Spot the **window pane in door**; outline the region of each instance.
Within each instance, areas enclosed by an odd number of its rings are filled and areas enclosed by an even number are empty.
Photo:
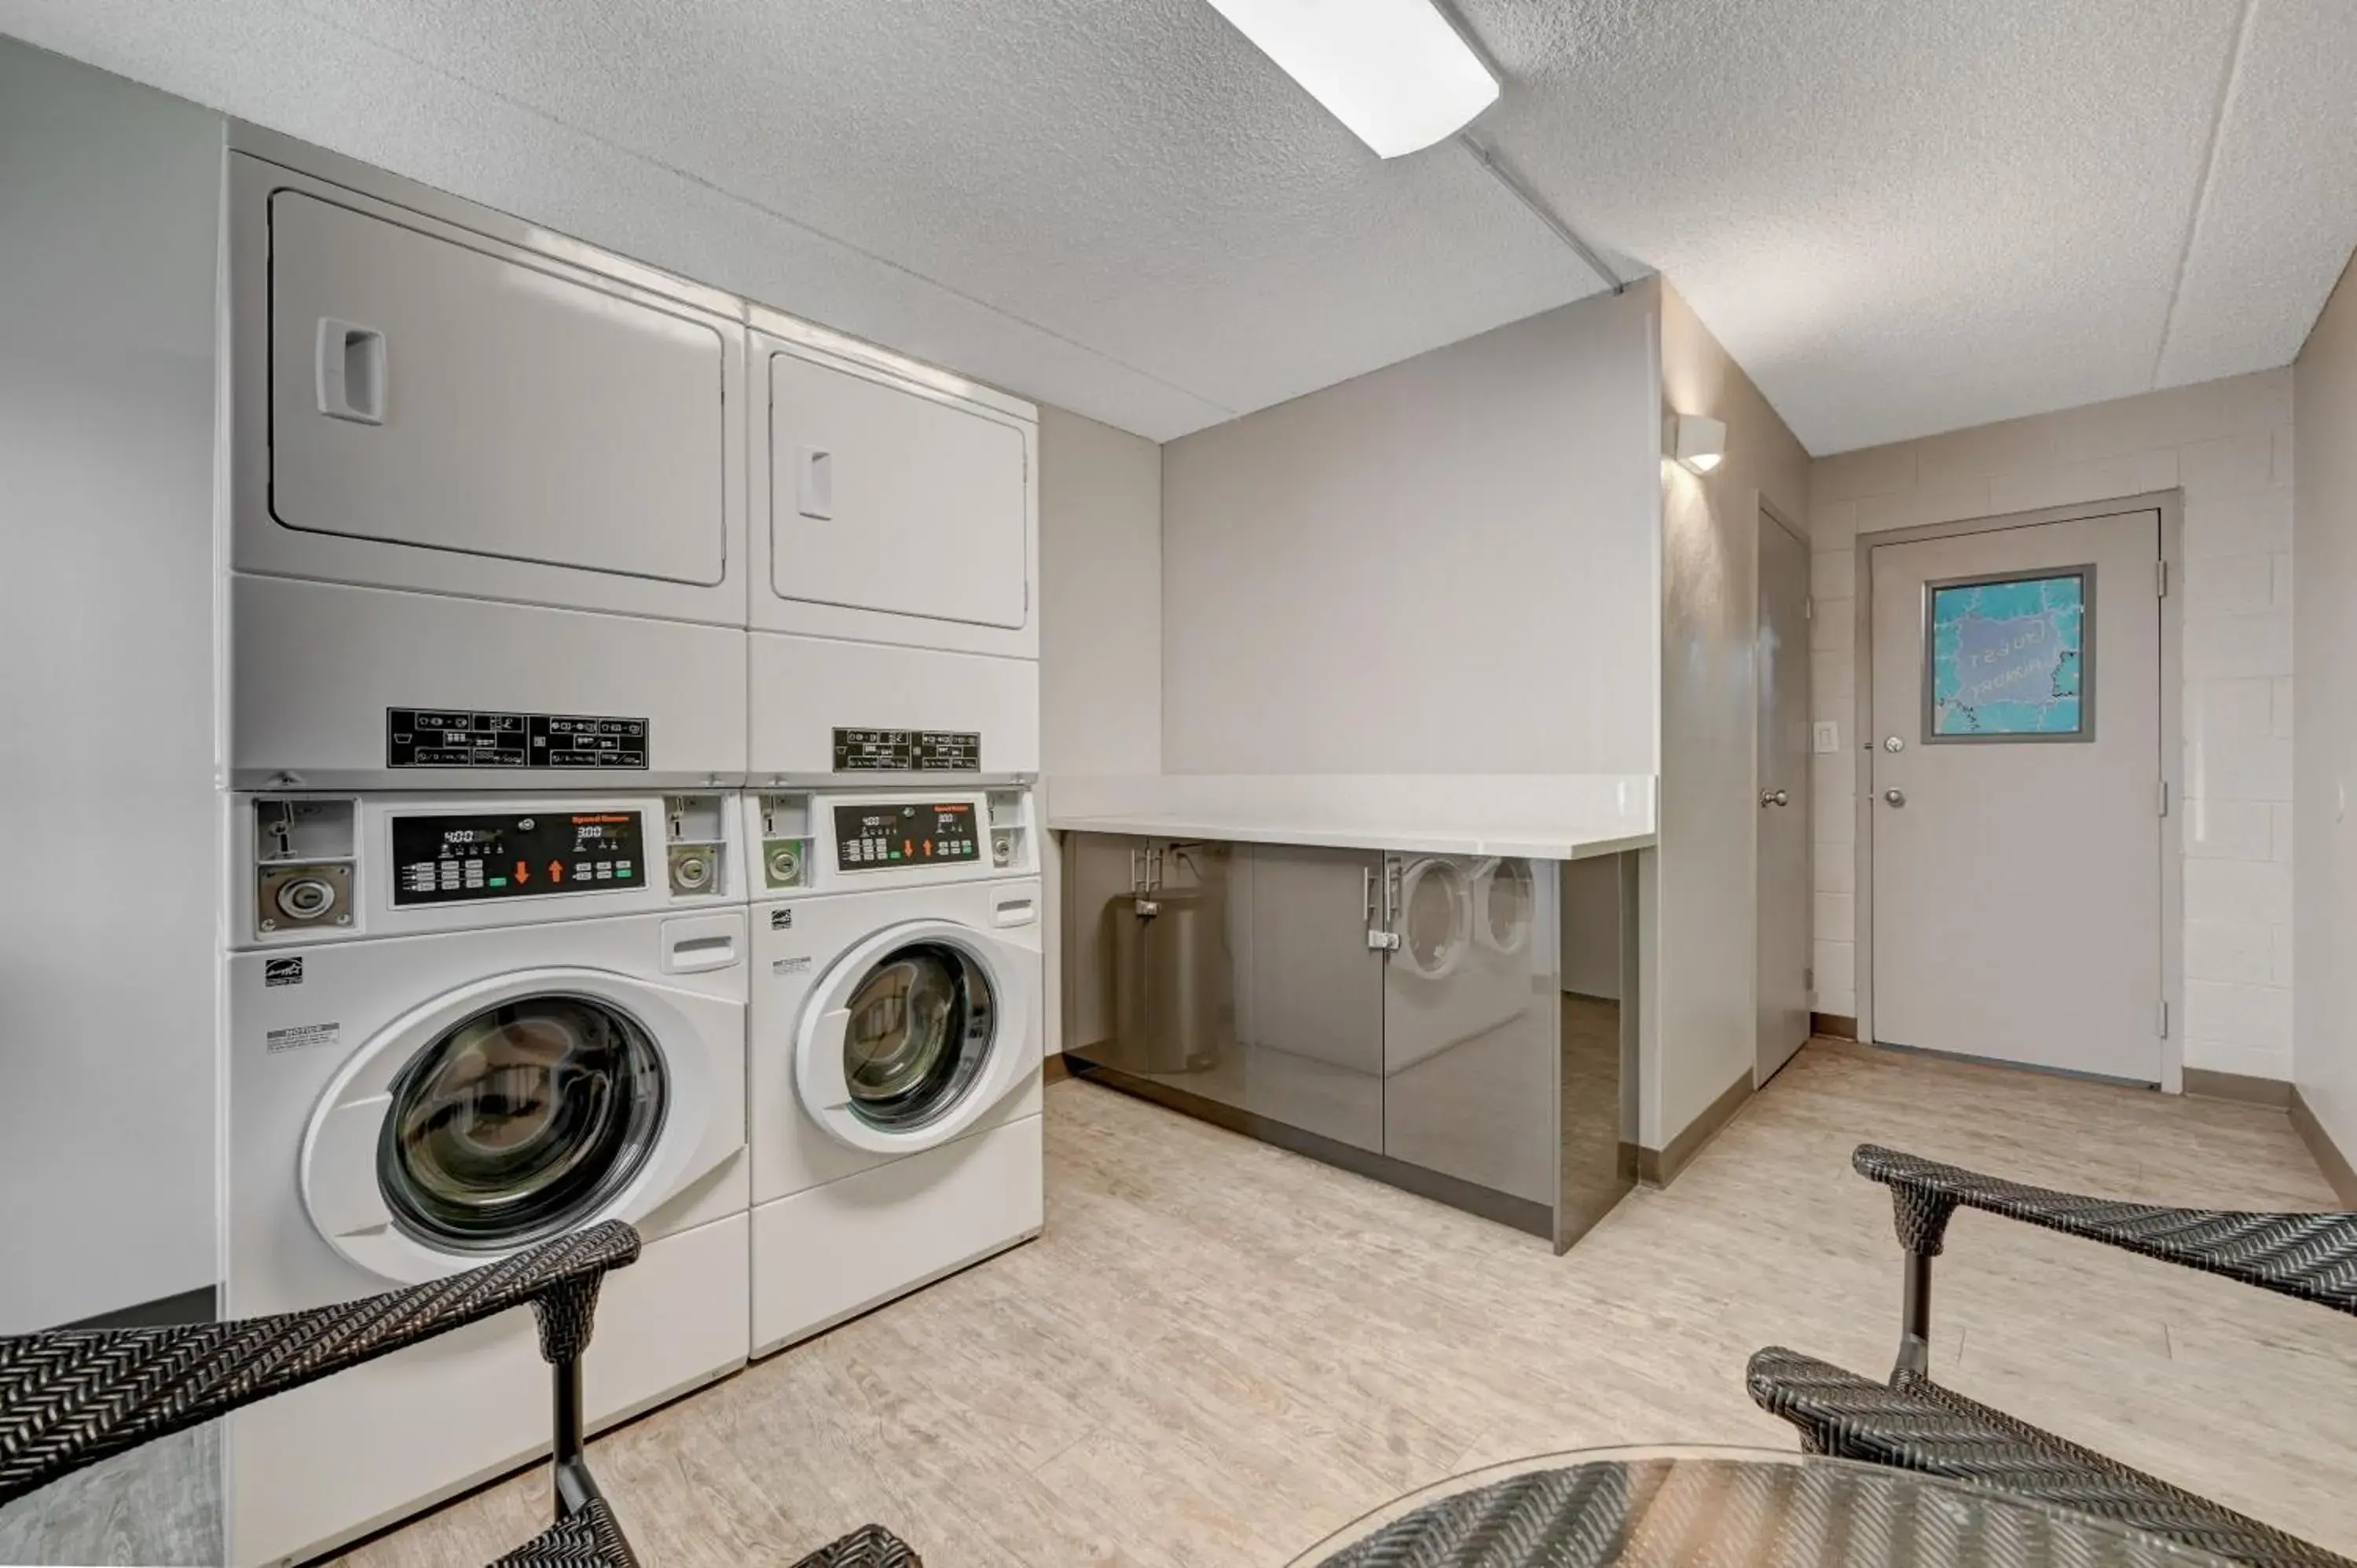
[[[2086,566],[2033,575],[1927,584],[1926,664],[1924,738],[1928,741],[1996,740],[2085,740],[2093,738],[2093,688],[2088,679],[2093,567]]]

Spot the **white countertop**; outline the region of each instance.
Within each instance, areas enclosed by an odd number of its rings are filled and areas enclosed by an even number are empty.
[[[1050,776],[1046,781],[1047,825],[1053,830],[1387,850],[1406,853],[1572,860],[1648,847],[1656,843],[1654,779],[1641,775],[1178,775]]]

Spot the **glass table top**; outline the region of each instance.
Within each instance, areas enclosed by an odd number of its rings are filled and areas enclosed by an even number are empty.
[[[1862,1464],[1770,1450],[1658,1446],[1589,1450],[1536,1456],[1457,1476],[1399,1498],[1354,1521],[1295,1559],[1291,1568],[2236,1568],[2222,1558],[2072,1511],[1945,1479]]]

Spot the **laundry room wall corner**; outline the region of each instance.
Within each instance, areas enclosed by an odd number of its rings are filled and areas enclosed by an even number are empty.
[[[1043,793],[1052,798],[1057,776],[1157,774],[1162,766],[1162,448],[1152,442],[1053,407],[1040,410],[1040,715]],[[1045,836],[1041,867],[1046,904],[1046,1044],[1050,1052],[1061,1051],[1061,871],[1059,841]]]
[[[18,1197],[0,1211],[0,1335],[27,1331],[210,1289],[215,1283],[215,945],[220,865],[214,772],[213,486],[217,243],[223,121],[189,103],[0,38],[0,473],[5,473],[9,569],[0,575],[0,668],[10,672],[9,723],[0,729],[0,801],[16,832],[0,907],[0,1047],[11,1080],[0,1105],[0,1184]]]
[[[1751,381],[1672,286],[1661,282],[1661,396],[1664,412],[1707,415],[1727,425],[1724,460],[1706,475],[1663,459],[1660,816],[1657,956],[1659,976],[1652,1091],[1643,1096],[1643,1146],[1663,1150],[1753,1073],[1758,1026],[1753,983],[1759,897],[1754,855],[1760,808],[1750,787],[1755,766],[1759,522],[1762,499],[1796,525],[1805,527],[1810,467],[1807,453]]]

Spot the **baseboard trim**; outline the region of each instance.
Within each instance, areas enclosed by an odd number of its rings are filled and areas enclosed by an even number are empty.
[[[1245,1136],[1553,1241],[1555,1238],[1555,1214],[1546,1205],[1350,1144],[1176,1087],[1075,1056],[1074,1076],[1089,1083],[1105,1086]]]
[[[1854,1040],[1857,1038],[1857,1022],[1855,1016],[1812,1012],[1811,1016],[1811,1033],[1816,1036]]]
[[[1061,1051],[1046,1054],[1043,1061],[1042,1075],[1042,1085],[1050,1085],[1065,1080],[1073,1075]]]
[[[2293,1087],[2288,1081],[2219,1070],[2187,1067],[2182,1071],[2182,1091],[2184,1095],[2257,1105],[2278,1110],[2287,1110],[2293,1102]]]
[[[187,1326],[211,1323],[217,1319],[216,1290],[209,1285],[57,1326],[60,1330],[89,1330]]]
[[[1706,1110],[1660,1150],[1640,1146],[1637,1152],[1639,1181],[1648,1186],[1663,1188],[1673,1183],[1717,1133],[1721,1131],[1753,1093],[1752,1072],[1748,1067]]]
[[[2341,1204],[2357,1210],[2357,1170],[2330,1136],[2296,1086],[2291,1087],[2288,1107],[2289,1120]]]

